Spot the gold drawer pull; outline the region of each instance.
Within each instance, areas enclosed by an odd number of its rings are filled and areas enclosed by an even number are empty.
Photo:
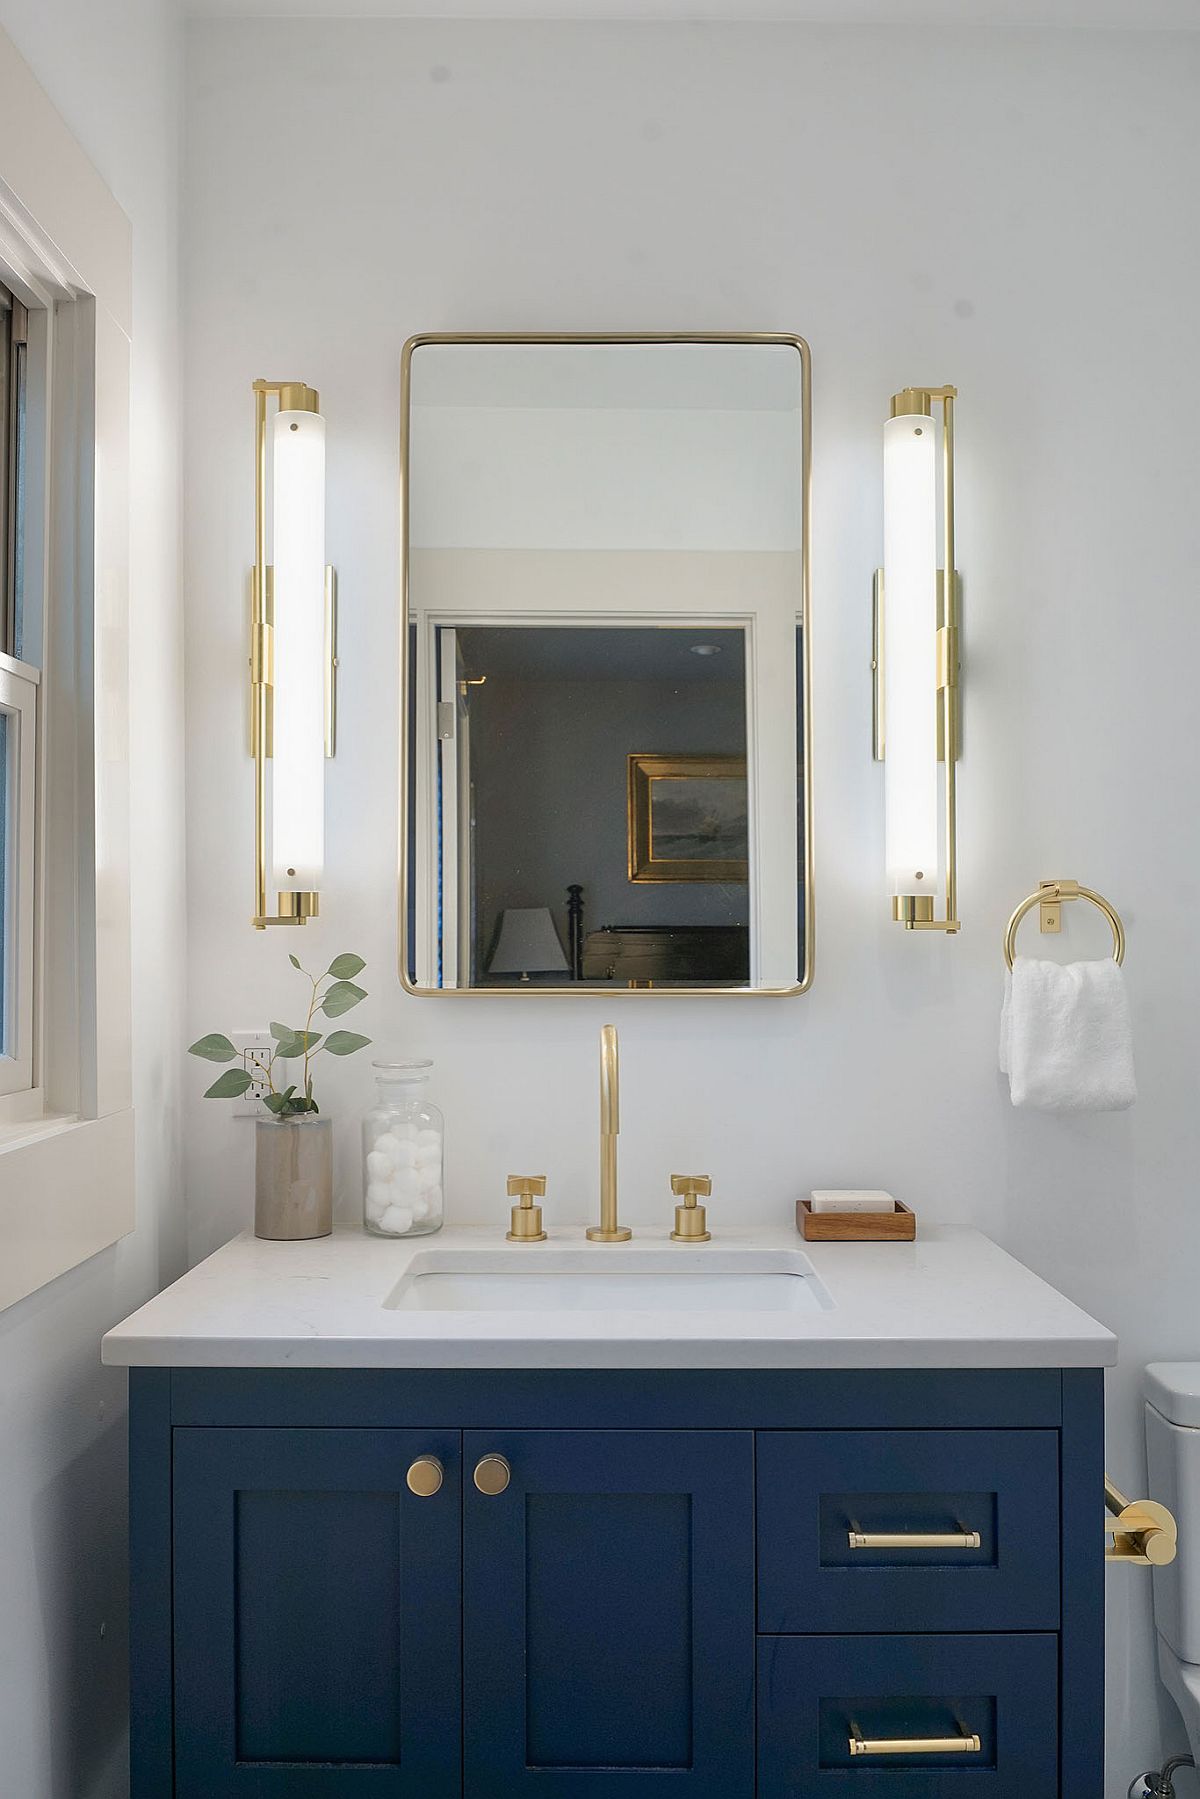
[[[941,1753],[981,1753],[981,1738],[975,1734],[958,1737],[936,1738],[899,1738],[865,1739],[856,1734],[849,1737],[849,1752],[852,1757],[866,1755],[923,1755]]]
[[[863,1532],[852,1529],[847,1534],[850,1549],[900,1549],[923,1550],[948,1549],[977,1549],[981,1547],[980,1533],[976,1531],[963,1531],[952,1533],[909,1533]]]

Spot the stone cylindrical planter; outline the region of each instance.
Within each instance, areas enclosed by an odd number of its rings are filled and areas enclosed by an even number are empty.
[[[266,1119],[256,1120],[256,1178],[255,1235],[260,1238],[274,1240],[318,1238],[332,1233],[333,1191],[332,1120],[307,1114],[280,1120]]]

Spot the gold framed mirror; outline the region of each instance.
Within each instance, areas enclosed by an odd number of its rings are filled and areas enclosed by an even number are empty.
[[[805,340],[785,333],[418,335],[403,347],[401,412],[401,785],[399,921],[401,981],[414,994],[803,993],[813,980],[813,930],[810,664],[811,360]]]

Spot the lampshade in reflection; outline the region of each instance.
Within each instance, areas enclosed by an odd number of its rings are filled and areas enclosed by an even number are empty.
[[[507,908],[502,912],[500,929],[488,965],[488,972],[494,974],[518,974],[525,980],[532,973],[567,972],[568,964],[550,911],[548,907]]]

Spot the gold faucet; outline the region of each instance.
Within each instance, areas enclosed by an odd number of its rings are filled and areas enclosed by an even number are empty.
[[[613,1024],[601,1027],[600,1060],[600,1224],[587,1229],[587,1239],[597,1242],[618,1242],[630,1239],[632,1231],[618,1224],[617,1141],[619,1130],[619,1065],[617,1029]]]

